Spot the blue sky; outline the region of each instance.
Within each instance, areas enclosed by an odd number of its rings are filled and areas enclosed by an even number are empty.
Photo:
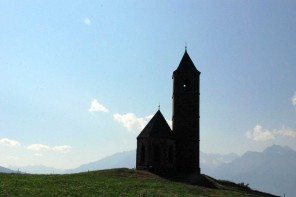
[[[248,150],[260,151],[272,144],[288,145],[296,150],[296,22],[296,1],[230,1],[84,1],[39,1],[35,0],[7,1],[2,0],[0,4],[0,166],[33,165],[41,164],[61,168],[71,168],[87,162],[93,161],[116,152],[135,149],[137,135],[157,110],[160,102],[162,113],[169,122],[172,112],[172,73],[177,67],[184,53],[185,43],[187,43],[188,53],[201,74],[201,148],[204,152],[227,153],[233,152],[241,154]]]

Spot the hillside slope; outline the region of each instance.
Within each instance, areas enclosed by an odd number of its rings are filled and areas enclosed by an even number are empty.
[[[113,169],[111,170],[95,171],[76,174],[56,175],[41,175],[19,174],[0,174],[0,187],[1,195],[6,196],[117,196],[177,196],[175,197],[182,196],[196,196],[205,197],[209,196],[220,197],[220,196],[227,197],[233,196],[238,197],[273,196],[253,191],[241,186],[227,182],[217,182],[209,177],[203,176],[214,183],[218,188],[214,189],[186,184],[177,182],[172,182],[145,171],[141,171],[126,169]]]

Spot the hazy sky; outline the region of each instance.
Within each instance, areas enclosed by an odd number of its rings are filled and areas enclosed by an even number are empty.
[[[127,1],[94,1],[80,0],[70,1],[50,0],[46,1],[30,0],[0,0],[0,166],[31,165],[41,164],[61,168],[71,168],[120,151],[136,149],[136,137],[152,115],[156,112],[160,102],[162,114],[170,121],[172,114],[172,73],[177,67],[184,53],[186,41],[189,55],[201,73],[201,150],[205,152],[226,153],[232,152],[241,154],[248,150],[260,151],[271,144],[288,145],[296,150],[296,1],[272,0],[182,1]]]

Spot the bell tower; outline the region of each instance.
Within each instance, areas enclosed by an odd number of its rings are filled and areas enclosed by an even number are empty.
[[[200,147],[199,143],[200,139],[200,79],[200,72],[196,68],[194,64],[188,54],[185,47],[185,52],[179,65],[177,69],[173,73],[173,115],[172,119],[173,123],[173,132],[175,136],[176,142],[176,165],[177,171],[187,173],[200,173],[199,155]]]

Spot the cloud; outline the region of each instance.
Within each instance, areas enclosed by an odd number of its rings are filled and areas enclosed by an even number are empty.
[[[293,130],[289,128],[287,128],[283,126],[282,129],[279,130],[275,132],[278,136],[279,135],[283,136],[296,138],[296,131]]]
[[[91,104],[89,110],[89,112],[95,112],[99,111],[104,112],[109,112],[109,110],[101,104],[95,99],[91,102]]]
[[[117,114],[113,114],[113,117],[117,122],[122,123],[125,128],[131,133],[136,134],[140,133],[147,124],[151,119],[154,115],[149,115],[144,118],[138,117],[135,114],[131,113],[122,114],[115,113]],[[168,123],[171,128],[172,126],[172,121],[170,120],[166,120]]]
[[[170,120],[166,119],[167,122],[171,129],[172,129],[172,120]]]
[[[246,134],[246,137],[253,140],[258,141],[264,141],[272,139],[274,139],[275,136],[274,136],[273,132],[270,131],[263,128],[261,125],[257,124],[253,129],[252,131],[248,131]]]
[[[113,115],[114,119],[118,122],[122,123],[125,128],[127,128],[130,133],[139,133],[144,127],[147,123],[147,120],[143,118],[140,118],[136,117],[136,115],[132,113],[123,114],[123,115],[117,113]]]
[[[15,147],[20,146],[20,143],[18,141],[9,139],[7,138],[0,138],[0,144],[8,147]]]
[[[83,21],[85,25],[91,25],[91,21],[90,18],[86,17],[84,17]]]
[[[147,116],[146,117],[146,118],[148,121],[151,120],[154,115],[152,114]]]
[[[292,100],[292,104],[296,107],[296,93],[295,91],[294,95],[291,100]]]
[[[57,152],[63,153],[67,153],[71,151],[72,149],[72,147],[68,145],[64,145],[60,146],[56,146],[51,149]]]
[[[28,146],[27,149],[33,151],[37,151],[50,150],[50,147],[46,145],[40,144],[32,144]]]
[[[256,141],[266,141],[274,139],[277,137],[289,137],[296,138],[296,131],[293,130],[289,128],[284,127],[284,126],[280,129],[271,131],[263,128],[261,125],[257,124],[253,129],[254,130],[248,131],[246,132],[245,136],[250,139]]]
[[[51,151],[49,150],[55,151],[61,153],[67,153],[71,151],[72,149],[72,147],[68,145],[55,146],[51,148],[52,147],[42,144],[32,144],[28,146],[27,149],[33,151],[44,151],[46,150]],[[42,156],[42,154],[33,154],[36,156]]]

